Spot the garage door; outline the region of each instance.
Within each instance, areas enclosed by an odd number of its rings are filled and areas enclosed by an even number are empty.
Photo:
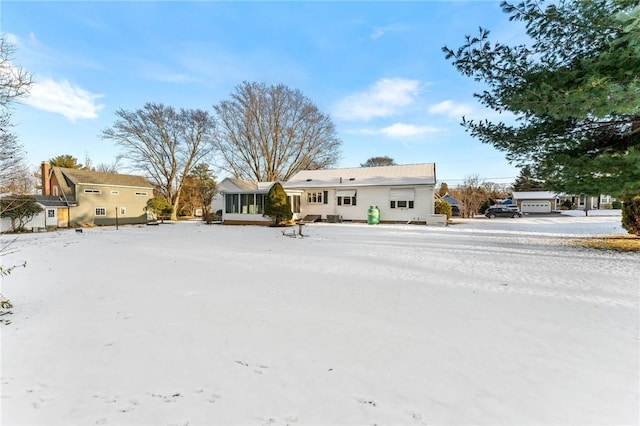
[[[521,203],[521,212],[526,213],[551,213],[551,202],[542,200],[528,200]]]

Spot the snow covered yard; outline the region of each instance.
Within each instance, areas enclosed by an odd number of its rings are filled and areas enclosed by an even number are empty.
[[[2,259],[3,266],[27,261],[27,266],[2,279],[2,291],[15,305],[10,325],[1,326],[1,424],[60,425],[76,424],[151,425],[406,425],[479,424],[496,425],[639,424],[639,254],[595,251],[566,245],[567,238],[623,232],[619,217],[561,217],[510,219],[469,219],[445,228],[410,225],[313,224],[304,227],[305,238],[283,237],[281,229],[262,227],[207,226],[195,221],[154,226],[85,229],[83,233],[64,231],[19,236],[13,247],[18,250]]]

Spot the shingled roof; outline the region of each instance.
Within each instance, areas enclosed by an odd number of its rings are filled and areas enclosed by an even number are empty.
[[[77,169],[53,167],[54,172],[58,169],[64,175],[67,180],[76,185],[81,184],[89,184],[132,187],[143,188],[151,188],[153,187],[147,179],[143,177],[134,175],[119,174],[93,171],[84,169]]]
[[[102,185],[149,189],[153,188],[152,184],[144,177],[132,175],[99,172],[83,169],[79,169],[56,167],[52,167],[50,173],[55,176],[56,180],[61,191],[61,197],[67,204],[76,204],[74,187],[81,184],[88,185]]]
[[[56,196],[51,196],[35,195],[34,197],[37,202],[44,206],[49,207],[66,207],[68,204],[64,201],[62,197]]]

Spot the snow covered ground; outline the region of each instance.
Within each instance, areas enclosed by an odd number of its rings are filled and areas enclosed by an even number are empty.
[[[623,232],[619,216],[561,216],[508,219],[460,219],[446,229],[414,225],[316,224],[304,226],[305,238],[286,238],[278,228],[242,226],[209,226],[196,222],[65,231],[19,236],[1,264],[28,263],[2,280],[2,293],[15,304],[10,324],[1,326],[1,405],[2,425],[441,425],[445,424],[524,425],[639,424],[639,319],[640,255],[598,251],[566,245],[572,237]]]

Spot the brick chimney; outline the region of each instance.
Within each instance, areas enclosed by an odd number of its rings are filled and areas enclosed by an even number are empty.
[[[42,191],[42,195],[47,196],[51,195],[50,178],[51,165],[47,162],[42,162],[41,167],[41,173]]]

